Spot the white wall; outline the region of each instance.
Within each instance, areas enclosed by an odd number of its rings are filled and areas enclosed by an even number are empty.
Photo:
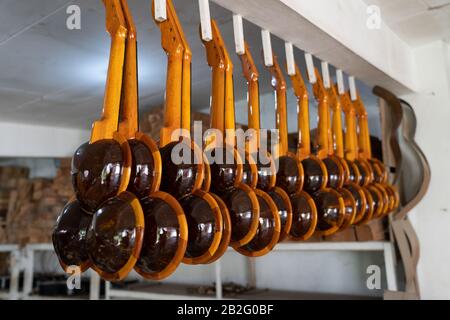
[[[0,122],[0,132],[3,132],[0,136],[0,157],[26,157],[31,158],[35,157],[50,158],[72,157],[75,150],[83,143],[89,140],[89,132],[83,130],[23,124]]]
[[[0,166],[12,166],[25,167],[29,168],[30,172],[30,178],[41,178],[52,179],[56,176],[58,167],[58,160],[51,158],[0,158]]]
[[[417,115],[418,125],[416,139],[422,149],[425,153],[431,166],[432,174],[431,184],[428,193],[424,199],[411,214],[411,219],[418,234],[421,248],[421,258],[419,263],[418,274],[423,299],[450,299],[450,251],[448,247],[450,240],[450,167],[449,163],[450,149],[450,45],[440,42],[436,42],[415,50],[417,70],[420,81],[419,93],[402,97],[412,105]]]

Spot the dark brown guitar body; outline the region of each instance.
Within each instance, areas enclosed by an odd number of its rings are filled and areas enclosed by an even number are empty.
[[[384,116],[389,135],[384,139],[389,142],[384,153],[390,155],[394,160],[390,163],[395,165],[394,183],[399,187],[400,197],[400,208],[394,216],[391,224],[396,244],[399,250],[403,265],[405,280],[404,292],[409,296],[420,299],[420,291],[417,279],[417,267],[420,255],[419,241],[412,225],[407,215],[423,198],[428,190],[431,174],[428,162],[424,154],[414,139],[417,123],[413,108],[406,102],[399,99],[392,93],[380,87],[374,87],[374,93],[382,99],[382,108],[386,111]]]

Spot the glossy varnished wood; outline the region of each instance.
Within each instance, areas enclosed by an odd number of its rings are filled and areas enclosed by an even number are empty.
[[[90,142],[83,145],[76,151],[72,163],[72,179],[77,199],[70,202],[64,209],[59,219],[53,235],[54,246],[62,266],[66,268],[68,263],[79,266],[83,272],[90,264],[105,279],[117,280],[125,277],[134,265],[134,259],[139,253],[142,242],[140,237],[143,233],[142,214],[139,204],[132,200],[128,201],[123,198],[127,196],[122,192],[127,188],[130,177],[131,153],[129,146],[125,138],[117,132],[123,76],[123,71],[127,30],[120,2],[117,0],[105,1],[106,15],[106,27],[112,39],[102,118],[94,123]],[[92,239],[92,234],[97,222],[98,213],[107,211],[115,215],[115,222],[124,217],[127,222],[134,220],[124,228],[131,228],[134,235],[126,248],[112,245],[108,249],[120,251],[120,261],[116,264],[107,268],[98,268],[100,259],[107,260],[105,255],[100,256],[96,254]],[[122,200],[129,206],[121,206],[116,203]],[[119,223],[111,226],[117,230],[121,228]],[[109,234],[106,230],[101,236],[107,238]],[[94,213],[94,216],[87,216],[86,212]],[[111,264],[113,259],[109,258],[107,263]]]
[[[233,65],[227,51],[216,22],[211,20],[213,40],[208,42],[203,41],[206,51],[207,60],[212,72],[211,119],[211,128],[218,130],[222,133],[222,140],[217,136],[211,137],[207,142],[205,153],[210,155],[212,159],[221,159],[220,163],[210,161],[211,179],[211,191],[221,197],[227,206],[229,211],[232,228],[230,245],[237,247],[248,244],[256,234],[259,222],[260,209],[258,199],[254,191],[242,182],[244,174],[243,160],[241,155],[236,148],[234,104],[233,73]],[[247,176],[253,180],[257,179],[256,166],[251,166],[247,172]],[[251,181],[253,185],[255,181]]]
[[[262,256],[270,252],[278,242],[282,231],[284,237],[289,233],[290,229],[287,229],[292,220],[292,211],[289,211],[289,205],[285,202],[290,200],[286,197],[283,198],[280,193],[268,191],[274,188],[276,181],[276,169],[270,154],[266,152],[264,160],[268,160],[268,165],[263,166],[261,162],[261,156],[259,94],[259,73],[255,64],[248,45],[246,43],[246,49],[244,54],[240,55],[241,64],[244,76],[247,81],[248,101],[249,129],[254,131],[252,136],[248,142],[246,147],[249,160],[253,162],[256,168],[257,180],[261,177],[263,181],[254,185],[246,183],[254,189],[259,201],[260,209],[260,221],[258,229],[255,236],[249,244],[238,249],[238,252],[248,256],[256,257]],[[260,184],[265,189],[256,189]]]
[[[104,203],[100,209],[95,212],[86,239],[90,259],[92,262],[92,268],[104,279],[108,281],[120,281],[124,279],[134,267],[139,256],[142,246],[144,234],[144,217],[142,209],[138,199],[132,194],[128,192],[124,192]]]
[[[277,127],[280,131],[280,148],[279,169],[277,175],[277,185],[289,194],[292,210],[292,223],[289,235],[296,240],[306,240],[313,235],[317,224],[317,208],[311,196],[306,192],[302,190],[306,183],[310,182],[309,177],[306,182],[305,172],[305,168],[301,162],[302,158],[294,154],[290,153],[287,149],[287,112],[286,89],[286,81],[278,62],[277,57],[273,56],[274,66],[269,68],[272,76],[272,85],[275,89],[277,100],[276,108],[277,112]],[[296,78],[293,83],[295,87],[294,91],[299,99],[299,106],[305,107],[304,101],[305,93],[301,85],[302,79]],[[310,111],[302,109],[301,125],[303,125],[305,113]],[[310,130],[308,126],[301,134],[308,140],[309,136],[305,132]],[[324,181],[320,180],[320,186],[324,186]],[[308,151],[307,146],[304,150]],[[323,165],[320,169],[324,169]]]
[[[161,131],[160,146],[160,150],[162,161],[164,178],[162,181],[160,189],[165,192],[170,193],[179,199],[192,193],[197,190],[201,189],[204,175],[203,162],[203,155],[197,151],[188,137],[183,137],[183,142],[186,148],[180,148],[179,143],[182,138],[181,131],[183,125],[190,126],[186,123],[190,123],[190,111],[187,111],[190,100],[186,101],[186,95],[190,95],[190,91],[184,94],[183,93],[183,74],[185,70],[190,69],[190,50],[184,38],[184,34],[179,23],[175,10],[171,1],[167,2],[167,18],[164,22],[155,21],[161,30],[162,47],[168,56],[168,60],[166,86],[166,98],[164,114],[164,126]],[[171,155],[176,154],[176,147],[191,153],[187,158],[188,161],[181,164],[174,163]],[[182,121],[183,102],[185,106],[185,112],[189,112],[186,116],[187,120]],[[188,85],[190,90],[190,78]]]
[[[93,212],[105,201],[125,190],[129,183],[131,171],[131,152],[126,138],[117,131],[118,126],[123,76],[123,70],[125,55],[125,46],[127,35],[127,28],[119,0],[104,0],[106,12],[106,27],[111,36],[111,46],[109,64],[106,83],[102,116],[100,120],[96,121],[93,125],[90,142],[81,146],[74,155],[72,165],[72,180],[76,195],[82,206],[86,211]]]
[[[288,147],[287,109],[286,84],[285,78],[279,64],[276,56],[273,56],[273,66],[267,67],[272,77],[271,84],[275,91],[276,99],[276,127],[279,131],[278,152],[278,159],[277,186],[285,190],[288,194],[292,194],[302,190],[304,181],[304,174],[303,167],[299,159],[293,154],[289,152]]]
[[[162,162],[157,143],[152,139],[143,133],[139,131],[139,109],[137,63],[137,32],[132,15],[126,0],[121,0],[124,17],[127,25],[128,33],[126,44],[126,49],[122,98],[121,116],[121,120],[119,124],[119,132],[127,139],[131,149],[132,161],[130,182],[128,186],[128,191],[132,192],[140,199],[145,197],[159,189],[161,181]]]
[[[345,118],[346,129],[344,133],[345,147],[345,158],[349,165],[350,173],[350,179],[352,182],[351,188],[347,188],[353,193],[356,201],[359,194],[364,200],[359,207],[357,201],[357,213],[353,224],[359,224],[365,221],[369,221],[372,217],[374,213],[374,204],[372,195],[366,187],[368,180],[367,178],[369,174],[361,165],[358,160],[358,149],[357,132],[356,113],[348,92],[339,96],[343,112],[344,112]],[[363,208],[360,211],[358,208]]]
[[[320,74],[317,69],[315,71],[317,80],[313,87],[314,96],[318,104],[318,134],[316,143],[317,153],[317,157],[322,160],[327,168],[328,178],[327,188],[322,189],[312,195],[317,206],[318,218],[317,230],[319,234],[326,236],[332,235],[338,231],[344,222],[346,213],[345,210],[345,203],[342,194],[335,190],[343,186],[344,178],[344,171],[341,163],[334,154],[330,154],[330,148],[329,146],[331,134],[329,107],[330,101],[329,94],[325,88]],[[334,187],[335,189],[329,188]]]
[[[226,252],[231,242],[232,224],[229,211],[224,201],[218,196],[214,194],[210,193],[214,198],[218,205],[221,213],[223,224],[222,234],[221,241],[216,251],[208,261],[209,264],[213,263],[221,258]]]
[[[156,192],[141,201],[146,225],[141,253],[135,266],[135,270],[146,279],[155,280],[161,280],[166,278],[173,274],[183,260],[186,251],[188,238],[188,227],[185,214],[181,205],[174,197],[169,194],[162,192]]]
[[[207,263],[213,256],[218,248],[222,238],[223,222],[221,210],[215,199],[207,192],[201,190],[204,182],[205,169],[204,156],[201,150],[191,139],[191,69],[192,53],[177,15],[171,1],[168,1],[168,19],[160,24],[168,23],[169,29],[161,28],[162,37],[171,37],[174,42],[178,43],[182,50],[181,58],[182,68],[176,72],[170,72],[171,66],[169,61],[168,69],[172,77],[168,80],[177,84],[167,84],[167,88],[173,86],[172,90],[180,90],[181,94],[176,97],[171,103],[175,104],[179,108],[181,117],[178,129],[183,129],[181,141],[172,138],[172,142],[162,146],[161,151],[163,162],[164,179],[161,185],[161,190],[169,192],[177,198],[183,208],[186,217],[188,228],[188,242],[183,261],[187,264],[200,264]],[[174,163],[173,153],[185,156],[184,151],[189,153],[188,161],[181,163]],[[181,154],[176,150],[183,146]],[[170,56],[173,51],[166,51]]]
[[[338,94],[338,89],[332,82],[328,92],[330,99],[330,113],[332,113],[329,123],[331,129],[331,133],[329,143],[329,155],[341,164],[344,172],[344,179],[341,186],[336,182],[336,190],[342,195],[345,205],[345,215],[344,222],[340,228],[343,229],[350,227],[358,219],[363,216],[363,210],[366,200],[364,194],[358,185],[354,183],[356,175],[359,171],[353,168],[353,164],[346,159],[344,159],[345,154],[344,149],[344,140],[342,124],[342,102],[340,97]]]
[[[301,162],[304,172],[304,180],[303,191],[291,195],[291,201],[293,209],[293,222],[290,234],[292,239],[297,240],[306,240],[313,234],[318,222],[317,209],[316,205],[311,195],[325,188],[328,182],[328,174],[327,169],[323,161],[319,158],[311,153],[310,125],[309,112],[309,95],[303,78],[297,65],[295,65],[295,69],[296,73],[290,77],[294,93],[297,99],[297,114],[298,136],[297,157]]]
[[[65,272],[69,272],[68,268],[74,266],[79,267],[81,272],[85,272],[91,265],[91,262],[89,258],[88,249],[86,243],[86,235],[92,220],[92,215],[84,211],[81,206],[79,201],[72,199],[64,208],[57,220],[52,236],[52,240],[55,251],[61,266]]]
[[[388,183],[387,171],[384,165],[380,160],[372,158],[372,153],[369,128],[368,117],[364,104],[359,94],[355,103],[355,107],[360,130],[358,138],[360,150],[360,158],[367,162],[367,164],[371,169],[373,173],[373,180],[371,181],[380,191],[383,195],[384,209],[383,215],[386,215],[395,210],[398,203],[398,192],[392,185]]]

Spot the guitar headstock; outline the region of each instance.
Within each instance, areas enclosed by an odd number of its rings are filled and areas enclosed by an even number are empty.
[[[368,117],[368,115],[364,104],[359,93],[357,93],[357,97],[356,101],[353,102],[356,113],[359,117],[364,118]]]
[[[212,20],[212,27],[213,37],[217,40],[217,44],[222,53],[226,70],[226,71],[231,73],[232,76],[233,69],[233,65],[232,60],[227,49],[221,33],[215,20]]]
[[[338,94],[337,87],[333,83],[331,79],[331,85],[329,89],[327,89],[330,103],[330,107],[333,111],[340,110],[341,108],[341,103],[340,98]]]
[[[352,101],[351,100],[350,95],[348,92],[344,92],[346,93],[339,95],[341,102],[342,109],[345,114],[355,114],[355,108]]]
[[[273,55],[273,66],[269,67],[268,68],[272,76],[272,85],[275,90],[285,90],[286,88],[286,81],[281,68],[278,62],[278,60],[277,56]]]
[[[328,97],[327,90],[325,89],[322,77],[318,69],[316,67],[314,70],[315,72],[317,81],[313,85],[313,92],[315,97],[318,101],[324,98],[324,97]]]
[[[121,37],[126,38],[127,34],[127,30],[126,23],[123,13],[122,7],[119,0],[103,0],[104,5],[106,10],[106,28],[112,37],[117,36]]]
[[[174,8],[171,0],[167,0],[167,19],[164,21],[157,21],[155,18],[155,22],[159,27],[161,31],[161,43],[164,50],[169,54],[181,54],[184,52],[184,48],[185,42],[182,36],[183,32],[180,29],[180,25]],[[155,1],[153,1],[152,10],[152,15],[154,18],[155,6]]]
[[[225,59],[224,54],[222,49],[221,36],[216,24],[214,20],[211,21],[212,31],[212,41],[206,41],[202,40],[203,43],[206,49],[208,65],[212,68],[225,68]],[[201,34],[201,29],[200,32]]]
[[[128,32],[128,39],[131,39],[136,40],[136,38],[137,32],[135,23],[129,7],[128,5],[128,1],[126,0],[120,0],[121,5],[126,25]]]
[[[111,47],[103,105],[102,118],[93,124],[90,142],[92,143],[100,140],[113,138],[118,128],[118,121],[120,109],[122,85],[123,79],[123,71],[125,56],[125,46],[127,34],[126,24],[121,5],[119,0],[103,0],[106,12],[106,28],[111,36]]]
[[[292,87],[295,95],[298,99],[307,98],[308,98],[308,93],[304,80],[302,76],[299,68],[297,64],[295,64],[295,71],[296,71],[295,75],[291,76]]]
[[[249,46],[247,42],[245,42],[245,53],[239,56],[242,63],[243,74],[245,78],[248,82],[253,81],[257,81],[259,78],[259,73],[253,58],[251,54]]]

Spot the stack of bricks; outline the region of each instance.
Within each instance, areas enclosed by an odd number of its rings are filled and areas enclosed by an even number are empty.
[[[51,242],[51,235],[56,220],[65,205],[73,196],[70,171],[70,161],[67,159],[61,160],[61,165],[57,172],[57,176],[53,179],[21,179],[18,183],[17,188],[11,192],[9,200],[6,224],[6,236],[8,243],[15,243],[23,245],[29,243],[47,243]]]
[[[8,241],[7,236],[7,219],[9,207],[9,203],[10,197],[12,192],[20,187],[21,181],[28,179],[29,175],[29,169],[22,167],[0,167],[0,243],[5,243]]]
[[[153,108],[152,110],[146,113],[140,117],[140,130],[156,141],[158,141],[160,136],[160,131],[164,123],[163,116],[163,108]]]
[[[160,131],[164,123],[164,113],[162,107],[157,107],[148,112],[141,116],[140,123],[140,130],[145,133],[149,136],[156,141],[158,141],[160,136]],[[209,114],[207,114],[196,112],[191,113],[192,125],[193,127],[195,122],[201,122],[203,136],[210,127],[210,118]],[[246,129],[246,126],[238,123],[236,125],[237,130],[238,128]],[[191,128],[193,133],[194,127]]]
[[[371,221],[365,225],[356,227],[355,229],[356,237],[358,241],[383,241],[389,238],[388,229],[388,224],[386,219],[378,219]]]
[[[339,242],[352,242],[356,241],[360,242],[377,241],[386,241],[389,237],[388,232],[388,228],[385,220],[380,219],[370,221],[366,224],[358,226],[352,226],[331,236],[325,237],[320,236],[316,235],[311,238],[308,242],[320,242],[324,241]]]

